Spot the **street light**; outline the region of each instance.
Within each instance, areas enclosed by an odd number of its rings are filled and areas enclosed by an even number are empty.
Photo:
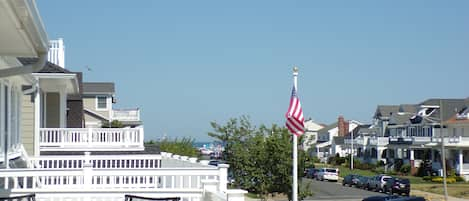
[[[445,150],[444,146],[443,125],[443,120],[442,116],[443,112],[442,101],[440,98],[440,129],[441,147],[441,159],[443,172],[441,173],[443,174],[444,194],[445,201],[449,200],[448,199],[447,183],[446,172],[446,167]]]
[[[353,130],[351,133],[351,165],[350,169],[353,170],[353,159],[354,161],[353,157],[354,153],[353,145],[354,141],[353,134]]]

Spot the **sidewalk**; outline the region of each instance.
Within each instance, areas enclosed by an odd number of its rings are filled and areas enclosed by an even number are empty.
[[[423,191],[417,190],[412,190],[411,193],[411,195],[420,196],[424,197],[426,200],[431,201],[444,201],[444,195],[437,194]],[[469,201],[469,199],[455,198],[457,197],[448,196],[448,201]]]

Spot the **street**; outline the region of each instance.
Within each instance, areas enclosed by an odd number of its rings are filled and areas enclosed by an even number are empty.
[[[366,197],[380,195],[386,195],[382,193],[374,192],[356,188],[354,187],[342,186],[340,182],[319,181],[308,179],[304,179],[303,182],[312,182],[312,190],[314,195],[305,199],[306,200],[335,200],[360,201]]]

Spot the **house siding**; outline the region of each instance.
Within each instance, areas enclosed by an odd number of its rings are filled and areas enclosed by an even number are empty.
[[[96,108],[96,96],[90,96],[86,97],[83,97],[83,104],[84,108],[94,112],[95,113],[99,114],[104,117],[108,118],[109,116],[109,112],[108,110],[102,111],[97,111]],[[86,121],[87,121],[86,117],[85,120]]]
[[[46,116],[47,114],[46,123],[46,127],[49,128],[59,128],[60,126],[60,110],[59,112],[60,98],[59,93],[47,93],[46,99],[47,97],[46,104],[47,102],[46,111]]]
[[[80,128],[84,127],[83,106],[83,101],[79,100],[68,100],[67,103],[68,112],[67,113],[67,127],[72,128]]]
[[[28,155],[34,155],[34,102],[30,99],[33,98],[29,95],[23,95],[22,97],[21,118],[21,140],[24,147]]]

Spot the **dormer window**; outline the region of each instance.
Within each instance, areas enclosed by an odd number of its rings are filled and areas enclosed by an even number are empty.
[[[427,117],[433,114],[433,112],[437,109],[435,108],[422,108],[418,113],[418,115],[423,117]]]
[[[103,96],[98,96],[97,99],[97,109],[102,110],[106,110],[107,108],[107,97]]]
[[[459,111],[456,115],[456,119],[467,119],[469,118],[468,113],[469,113],[469,109],[468,107],[464,107],[463,109]]]

